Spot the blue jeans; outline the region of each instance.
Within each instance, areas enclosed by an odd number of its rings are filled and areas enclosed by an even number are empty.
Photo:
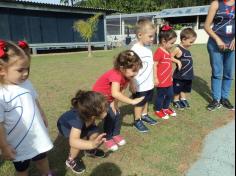
[[[155,110],[158,111],[162,110],[163,109],[168,109],[172,100],[173,100],[174,93],[173,90],[173,86],[169,86],[171,87],[158,87],[156,88],[157,92],[155,100]]]
[[[210,38],[207,46],[210,58],[210,62],[212,70],[211,85],[212,94],[212,98],[219,101],[222,97],[228,99],[230,92],[231,87],[234,74],[235,64],[235,51],[225,52],[219,50],[219,48],[216,43],[212,38]]]
[[[115,136],[120,135],[121,125],[121,119],[120,112],[114,113],[111,107],[110,106],[106,117],[104,123],[104,131],[106,134],[106,139],[109,140],[113,138]]]

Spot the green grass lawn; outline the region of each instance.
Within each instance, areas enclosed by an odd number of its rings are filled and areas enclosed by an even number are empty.
[[[106,158],[102,159],[98,159],[82,157],[87,167],[86,176],[183,176],[185,172],[198,157],[202,146],[202,142],[205,136],[212,130],[225,124],[234,118],[234,113],[223,109],[213,112],[206,111],[206,107],[210,98],[210,79],[211,71],[209,63],[208,54],[205,45],[196,45],[191,49],[194,57],[195,78],[193,86],[193,91],[190,98],[191,109],[178,112],[177,118],[172,118],[166,121],[158,120],[160,123],[156,126],[150,127],[150,132],[146,134],[140,134],[132,127],[133,119],[132,110],[132,106],[124,105],[121,108],[123,118],[122,135],[127,139],[127,145],[121,148],[118,152],[111,154]],[[67,170],[64,163],[68,153],[68,147],[65,140],[56,137],[58,133],[56,126],[56,122],[61,113],[62,113],[70,108],[70,100],[78,89],[89,90],[99,75],[112,67],[113,57],[122,49],[118,49],[111,51],[101,51],[93,53],[93,58],[87,58],[87,53],[75,53],[69,54],[36,56],[32,58],[31,73],[30,78],[37,90],[40,97],[40,102],[49,120],[49,131],[55,145],[54,149],[49,154],[49,158],[51,166],[57,173],[58,176],[70,176],[74,175],[71,171]],[[0,159],[0,176],[10,176],[14,175],[14,170],[10,162],[5,162]],[[235,90],[235,83],[234,82],[231,99],[234,104]],[[39,175],[32,166],[30,175]],[[153,104],[149,107],[151,116],[153,114]]]

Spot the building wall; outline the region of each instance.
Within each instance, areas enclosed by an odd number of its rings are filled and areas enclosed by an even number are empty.
[[[45,43],[64,43],[79,42],[83,42],[83,41],[79,33],[75,32],[73,29],[73,24],[75,20],[82,19],[87,19],[93,15],[87,14],[72,13],[54,12],[40,11],[20,9],[0,8],[0,38],[7,40],[17,41],[20,40],[27,40],[30,44]],[[104,22],[103,17],[99,20],[97,31],[92,40],[92,42],[105,42],[104,29]]]
[[[108,46],[113,46],[111,45],[116,46],[125,45],[125,40],[127,36],[128,35],[108,35],[107,38]],[[209,36],[208,35],[205,31],[206,30],[200,29],[199,30],[195,30],[197,34],[198,37],[197,38],[195,42],[195,44],[206,44],[208,40]],[[179,29],[177,32],[176,30],[178,37],[177,42],[175,43],[179,44],[180,42],[180,37],[179,39],[180,33],[181,32]],[[130,36],[132,41],[136,40],[136,38],[134,34],[131,34]]]

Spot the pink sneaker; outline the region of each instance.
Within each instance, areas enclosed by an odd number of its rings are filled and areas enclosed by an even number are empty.
[[[108,140],[104,142],[104,144],[107,149],[107,150],[112,151],[113,151],[113,152],[118,150],[118,146],[116,144],[113,139],[109,140]]]
[[[114,142],[120,146],[122,146],[126,144],[126,142],[124,138],[122,136],[118,135],[113,137]]]
[[[163,109],[163,111],[167,114],[172,117],[176,117],[177,115],[175,111],[170,108],[166,109]]]

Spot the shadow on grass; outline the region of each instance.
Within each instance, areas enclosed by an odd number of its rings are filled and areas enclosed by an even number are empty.
[[[111,163],[107,162],[109,163],[104,163],[98,166],[94,169],[90,175],[91,176],[120,176],[122,175],[122,171],[121,170],[118,166],[113,163]]]
[[[68,156],[69,150],[69,148],[68,139],[67,139],[60,135],[59,134],[54,142],[54,148],[49,152],[48,156],[51,169],[55,172],[57,176],[65,176],[67,170],[66,169],[65,162]]]
[[[194,91],[195,91],[203,98],[208,102],[211,102],[211,91],[208,85],[207,81],[206,81],[200,77],[199,76],[195,76],[193,82],[193,87],[192,87]]]
[[[133,121],[132,123],[128,123],[124,122],[123,118],[127,115],[130,116],[132,116],[134,121],[134,108],[132,105],[124,105],[120,107],[121,117],[122,126],[126,126],[129,127],[133,126]]]

